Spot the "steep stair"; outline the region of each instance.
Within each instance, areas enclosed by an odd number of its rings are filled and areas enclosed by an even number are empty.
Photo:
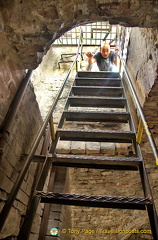
[[[136,140],[136,133],[126,96],[124,86],[119,73],[115,72],[78,72],[72,86],[63,111],[56,133],[56,137],[52,144],[50,151],[52,155],[51,159],[54,166],[69,167],[103,169],[139,171],[144,195],[144,197],[127,197],[92,195],[84,195],[64,193],[48,192],[39,191],[36,195],[40,198],[42,203],[50,203],[64,205],[86,206],[93,207],[109,208],[128,209],[147,210],[154,240],[158,240],[158,225],[157,216],[151,191],[140,148]],[[131,143],[135,157],[122,157],[116,156],[110,157],[106,156],[80,155],[76,155],[70,154],[66,155],[62,154],[57,154],[55,152],[58,141],[67,141],[100,142]],[[125,123],[129,125],[129,130],[117,130],[79,129],[65,128],[65,123],[69,121],[73,123],[74,121],[79,122],[83,122],[88,125],[90,121],[96,124],[105,123]]]

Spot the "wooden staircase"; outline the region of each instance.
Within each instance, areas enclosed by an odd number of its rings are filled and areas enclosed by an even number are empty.
[[[123,170],[128,170],[139,171],[144,195],[142,198],[132,197],[100,196],[102,195],[83,195],[64,193],[43,192],[43,191],[38,192],[36,196],[40,197],[42,203],[50,203],[66,205],[85,206],[107,208],[132,209],[147,210],[154,240],[158,240],[158,225],[157,216],[149,183],[140,148],[136,141],[136,134],[130,111],[128,104],[124,87],[118,72],[78,72],[75,79],[67,100],[56,133],[56,137],[51,146],[52,160],[54,166],[68,167],[104,169]],[[59,140],[62,141],[107,142],[124,143],[130,143],[133,147],[135,155],[134,157],[120,157],[116,156],[110,157],[106,156],[74,155],[70,154],[66,155],[62,154],[56,154],[55,150]],[[79,122],[83,122],[88,125],[90,121],[100,124],[100,122],[115,123],[125,123],[129,125],[129,131],[117,130],[103,130],[92,129],[94,130],[79,129],[65,128],[64,125],[67,121],[71,122],[75,121]]]

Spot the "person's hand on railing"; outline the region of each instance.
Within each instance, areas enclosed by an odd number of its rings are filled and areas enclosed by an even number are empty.
[[[117,45],[115,45],[115,47],[114,51],[119,51],[119,46]]]
[[[96,61],[96,60],[97,59],[93,58],[93,53],[91,52],[87,52],[86,55],[88,58],[88,63],[90,67],[93,63],[97,62]]]
[[[93,58],[93,53],[91,52],[87,52],[86,55],[88,58]]]

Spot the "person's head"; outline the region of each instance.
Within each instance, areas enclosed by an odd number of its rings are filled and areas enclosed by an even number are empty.
[[[101,54],[103,58],[108,58],[110,53],[110,45],[107,43],[102,43],[100,49]]]

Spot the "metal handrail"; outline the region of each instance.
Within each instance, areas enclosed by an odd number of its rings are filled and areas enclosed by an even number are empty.
[[[132,82],[130,78],[124,63],[121,59],[123,67],[123,72],[125,73],[127,80],[129,86],[134,99],[142,121],[143,126],[144,126],[146,134],[148,138],[149,142],[151,146],[152,151],[154,155],[156,161],[156,165],[158,165],[158,152],[156,144],[154,139],[148,126],[146,118],[143,112],[143,110],[140,103],[135,90],[133,86]]]
[[[1,134],[0,141],[0,155],[2,155],[4,150],[3,149],[8,137],[9,137],[15,117],[17,113],[22,100],[28,86],[30,79],[30,78],[32,74],[32,70],[28,70],[28,71],[23,78],[23,79],[15,96],[10,106],[6,116],[3,123],[2,124]],[[0,160],[1,162],[1,158]]]
[[[66,83],[74,66],[75,65],[78,58],[80,49],[82,46],[82,37],[83,33],[81,28],[80,33],[78,45],[76,56],[65,79],[63,84],[58,93],[44,121],[42,126],[39,131],[37,135],[29,153],[28,154],[24,164],[20,172],[16,181],[15,182],[13,187],[5,204],[0,214],[0,229],[1,231],[3,227],[9,213],[17,194],[19,190],[26,173],[30,165],[35,152],[43,135],[44,134],[51,117],[54,110],[62,93]]]

